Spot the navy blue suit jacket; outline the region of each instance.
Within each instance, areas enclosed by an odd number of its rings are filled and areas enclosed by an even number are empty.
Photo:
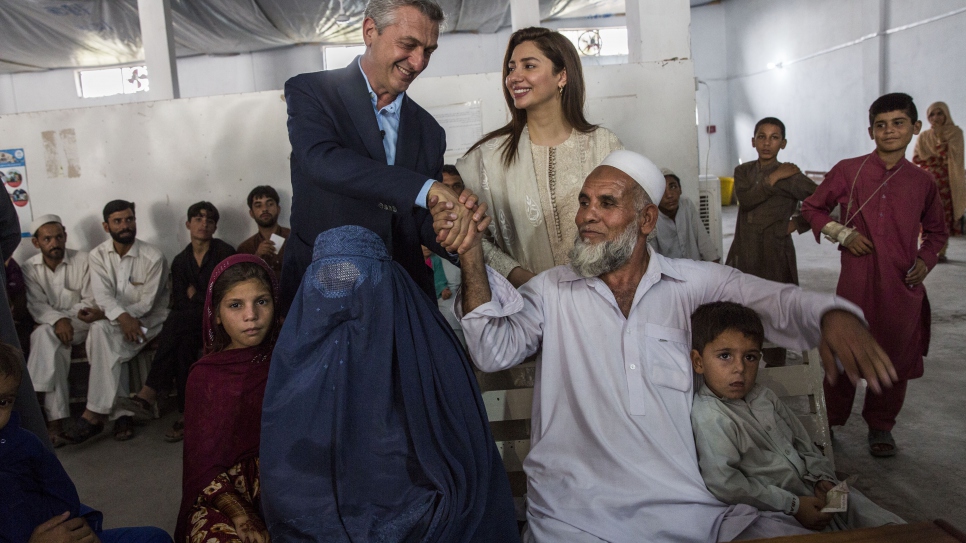
[[[365,80],[357,62],[343,69],[303,74],[290,78],[285,85],[289,136],[292,147],[291,176],[293,191],[291,235],[286,243],[281,282],[283,312],[288,310],[311,259],[315,239],[322,231],[345,225],[359,225],[374,231],[386,242],[389,252],[427,294],[436,299],[432,273],[426,264],[419,245],[425,245],[442,256],[447,254],[436,241],[430,212],[415,205],[417,195],[427,179],[441,179],[446,133],[432,116],[406,95],[402,103],[395,166],[388,165],[380,131],[373,109]]]

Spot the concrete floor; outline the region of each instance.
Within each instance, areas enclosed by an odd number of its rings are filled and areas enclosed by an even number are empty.
[[[951,262],[939,265],[926,280],[933,312],[932,343],[923,378],[910,382],[904,407],[894,433],[901,451],[895,458],[876,459],[867,454],[866,428],[860,416],[862,391],[857,399],[853,417],[844,428],[836,428],[834,445],[838,471],[859,476],[855,485],[876,502],[911,522],[941,517],[966,530],[966,464],[966,418],[960,410],[966,387],[966,376],[960,356],[966,341],[966,304],[962,293],[966,280],[966,238],[952,238],[948,253]],[[173,532],[180,499],[182,445],[163,442],[163,434],[178,415],[169,412],[165,417],[139,429],[135,439],[118,444],[106,434],[88,443],[58,449],[58,455],[77,485],[82,501],[105,512],[105,526],[154,525]],[[839,255],[830,243],[816,244],[811,234],[795,236],[802,287],[833,293],[839,272]],[[724,208],[723,232],[733,233],[737,207]],[[733,237],[729,234],[724,239],[725,255]]]

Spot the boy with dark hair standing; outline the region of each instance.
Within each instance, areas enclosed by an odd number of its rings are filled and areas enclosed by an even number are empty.
[[[236,252],[230,244],[214,237],[220,215],[216,207],[210,202],[202,201],[188,207],[186,227],[189,232],[190,243],[173,259],[171,268],[173,308],[165,321],[158,339],[158,348],[143,388],[134,397],[118,399],[119,406],[133,412],[138,419],[153,419],[158,393],[170,389],[172,381],[176,383],[179,411],[183,414],[186,381],[190,367],[200,357],[202,346],[202,316],[208,284],[214,268],[222,261]],[[164,436],[169,443],[183,440],[184,424],[182,416]]]
[[[821,511],[827,506],[829,492],[838,482],[832,464],[813,442],[796,415],[768,388],[756,383],[765,330],[757,313],[749,308],[733,302],[713,302],[699,307],[692,315],[692,367],[705,381],[694,399],[691,417],[700,470],[707,487],[715,497],[727,504],[747,504],[760,510],[792,516],[806,529],[827,531],[874,527],[889,524],[903,524],[902,519],[878,506],[856,490],[849,489],[846,510],[833,513]]]
[[[765,117],[756,123],[752,143],[758,154],[758,160],[742,164],[735,168],[734,181],[739,207],[733,242],[725,263],[746,273],[781,283],[798,284],[797,262],[795,249],[791,234],[797,231],[803,234],[810,226],[797,212],[798,202],[810,196],[816,189],[815,183],[803,174],[795,164],[779,162],[777,154],[787,146],[785,125],[779,118]],[[781,348],[768,348],[763,352],[767,366],[784,366],[787,351]]]
[[[902,93],[891,93],[878,98],[871,106],[869,136],[877,143],[874,153],[838,162],[813,195],[803,203],[802,214],[809,221],[818,241],[820,233],[840,244],[841,268],[837,294],[859,305],[863,310],[873,336],[889,356],[898,375],[893,386],[879,394],[867,393],[862,415],[869,427],[868,441],[870,453],[878,457],[896,455],[897,448],[891,432],[904,400],[908,381],[923,375],[923,356],[927,353],[930,334],[930,308],[923,281],[938,259],[938,254],[949,237],[942,207],[932,175],[905,160],[906,148],[921,126],[912,97]],[[856,376],[850,375],[848,379],[840,378],[835,386],[824,383],[830,425],[843,425],[848,420],[855,393]],[[841,219],[833,220],[830,213],[839,204],[842,210]]]
[[[778,153],[787,146],[784,123],[775,117],[765,117],[756,124],[752,144],[758,154],[758,160],[741,164],[734,171],[735,187],[739,208],[734,239],[725,264],[747,273],[770,280],[785,283],[798,284],[796,255],[791,234],[797,230],[801,233],[808,230],[808,223],[796,215],[798,202],[810,196],[815,190],[816,184],[805,176],[795,164],[778,162]]]
[[[238,245],[238,253],[257,255],[272,268],[277,277],[281,277],[281,270],[284,253],[284,245],[272,240],[273,234],[287,240],[291,230],[276,224],[280,213],[280,199],[278,193],[273,187],[265,185],[255,187],[249,194],[247,200],[250,215],[256,223],[259,231]]]

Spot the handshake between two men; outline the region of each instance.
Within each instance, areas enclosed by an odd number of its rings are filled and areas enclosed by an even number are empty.
[[[432,213],[434,220],[433,227],[437,234],[437,240],[445,250],[451,253],[463,254],[473,246],[490,224],[491,218],[486,214],[487,204],[479,201],[478,197],[469,189],[464,189],[458,194],[448,186],[440,182],[434,182],[427,194],[427,207]]]

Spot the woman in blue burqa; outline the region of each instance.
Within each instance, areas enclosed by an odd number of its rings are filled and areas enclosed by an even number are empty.
[[[312,259],[283,327],[274,352],[263,407],[261,446],[262,508],[273,541],[494,543],[519,541],[509,483],[488,426],[487,418],[471,365],[436,305],[391,258],[381,237],[365,228],[347,225],[318,235]]]

